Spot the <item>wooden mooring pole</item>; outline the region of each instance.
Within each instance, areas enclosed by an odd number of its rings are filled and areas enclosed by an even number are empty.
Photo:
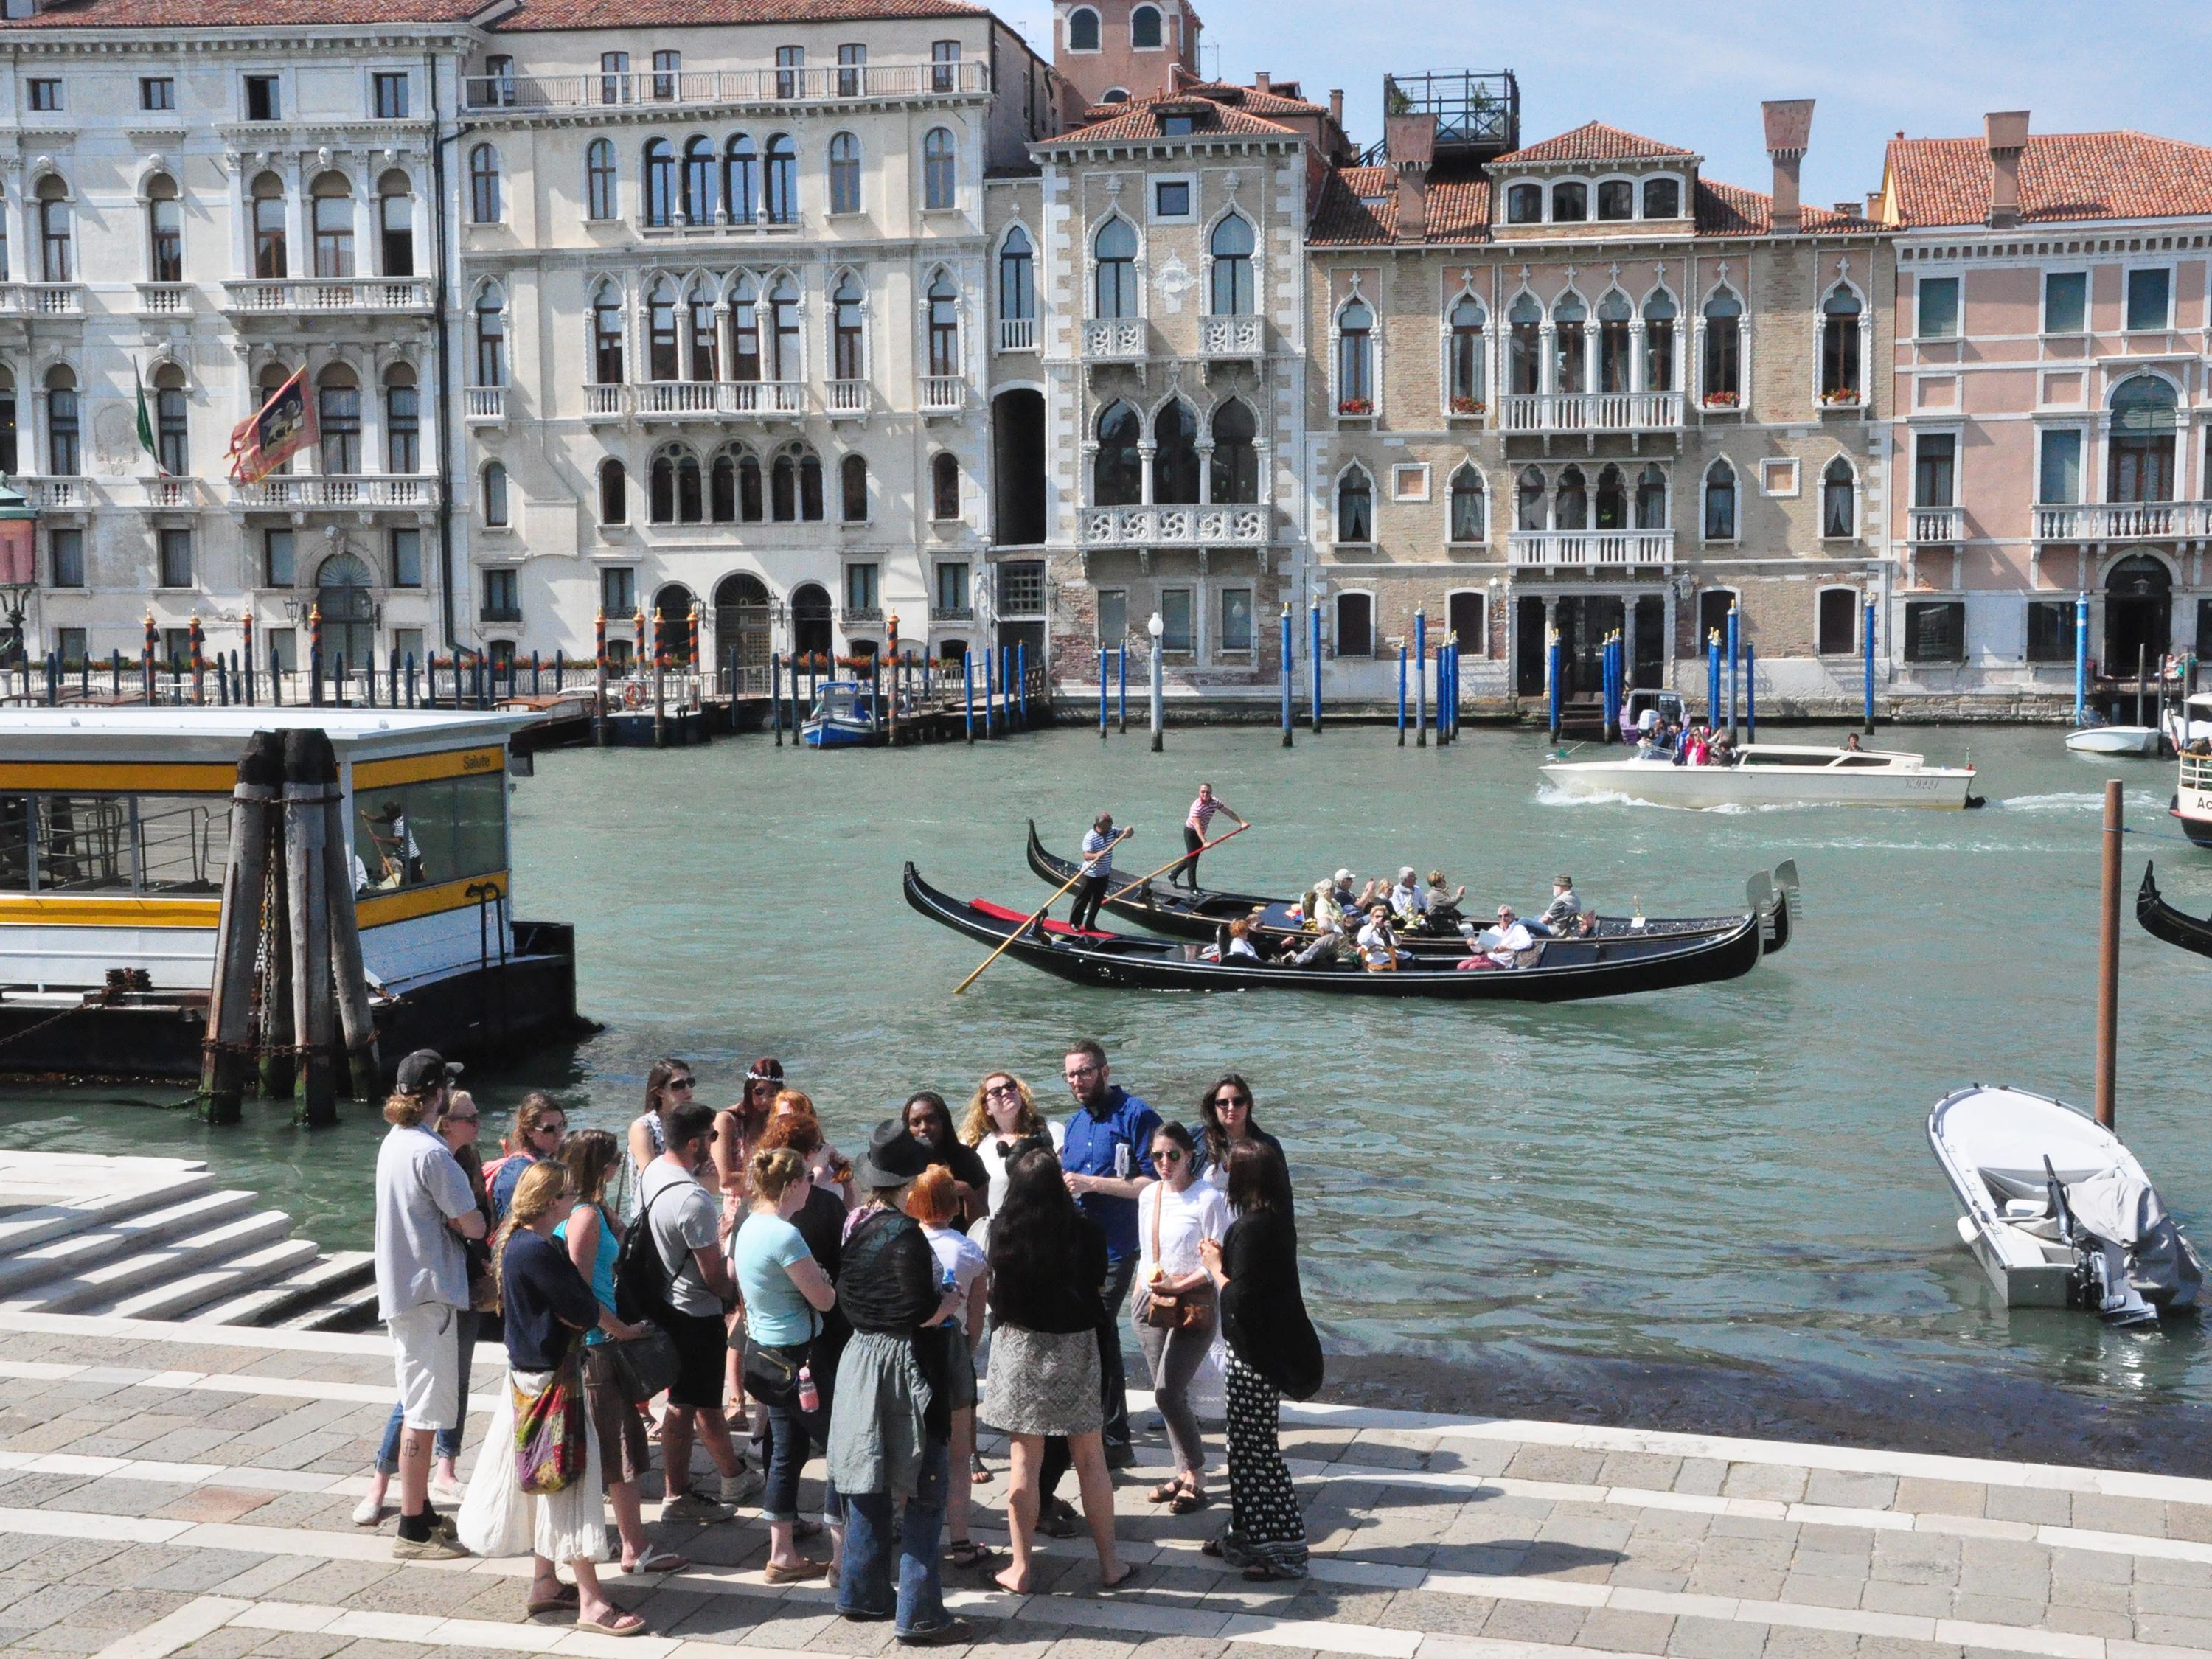
[[[2122,791],[2119,779],[2106,781],[2103,818],[2096,1037],[2094,1113],[2097,1121],[2109,1130],[2116,1128],[2116,1081],[2121,887]]]
[[[251,1070],[250,1036],[253,985],[261,936],[269,863],[270,806],[283,788],[282,741],[272,732],[254,732],[238,761],[210,1006],[204,1042],[199,1107],[208,1123],[231,1124],[240,1120],[242,1097]]]
[[[327,798],[337,789],[336,762],[327,733],[318,728],[301,728],[287,732],[284,744],[284,846],[289,908],[292,1019],[301,1121],[310,1127],[325,1127],[337,1121],[332,1060],[336,1034],[334,1003],[330,970],[330,892],[325,852]]]

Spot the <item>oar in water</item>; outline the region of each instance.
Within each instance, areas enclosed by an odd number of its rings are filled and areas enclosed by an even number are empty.
[[[1075,871],[1038,909],[1013,929],[1004,941],[965,979],[955,988],[954,995],[961,994],[1022,934],[1046,916],[1052,904],[1069,890],[1084,872],[1079,860]],[[1133,826],[1121,831],[1105,850],[1109,852],[1134,832]]]
[[[1202,842],[1198,849],[1180,854],[1168,864],[1108,896],[1106,902],[1112,902],[1144,886],[1152,880],[1183,863],[1187,859],[1194,858],[1252,827],[1249,823],[1243,823],[1235,830],[1212,841]]]

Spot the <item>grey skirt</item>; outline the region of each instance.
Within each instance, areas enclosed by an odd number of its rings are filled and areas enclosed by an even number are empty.
[[[1009,1324],[995,1327],[984,1401],[980,1413],[982,1422],[1006,1433],[1072,1436],[1101,1431],[1104,1420],[1097,1334],[1092,1331],[1062,1334],[1042,1333]]]

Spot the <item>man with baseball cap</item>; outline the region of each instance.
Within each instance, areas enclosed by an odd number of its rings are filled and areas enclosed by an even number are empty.
[[[449,1519],[435,1516],[428,1506],[428,1480],[435,1431],[460,1427],[467,1407],[460,1391],[459,1315],[470,1304],[464,1239],[482,1239],[486,1230],[466,1176],[436,1129],[459,1068],[426,1048],[403,1059],[383,1115],[392,1127],[380,1149],[376,1175],[374,1256],[379,1310],[392,1340],[404,1425],[400,1446],[401,1512],[392,1554],[398,1559],[441,1559],[464,1556]]]

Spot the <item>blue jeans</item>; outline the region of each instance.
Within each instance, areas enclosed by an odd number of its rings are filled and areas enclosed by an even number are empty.
[[[463,1309],[458,1315],[459,1363],[460,1422],[453,1428],[436,1431],[434,1449],[436,1457],[457,1461],[460,1453],[466,1418],[473,1351],[480,1324],[480,1315]],[[384,1431],[375,1465],[378,1473],[388,1478],[398,1474],[399,1466],[399,1446],[403,1426],[403,1407],[396,1402]]]
[[[772,1522],[790,1522],[798,1519],[801,1471],[814,1446],[824,1437],[813,1431],[821,1426],[818,1417],[812,1425],[794,1403],[764,1403],[767,1450],[765,1483],[762,1501],[763,1517]]]
[[[925,1445],[917,1490],[896,1513],[890,1493],[844,1494],[847,1533],[836,1603],[841,1613],[877,1617],[895,1615],[896,1634],[904,1637],[939,1629],[948,1622],[940,1580],[939,1547],[948,1497],[950,1459],[948,1442],[933,1437]],[[892,1580],[896,1550],[896,1582]]]

